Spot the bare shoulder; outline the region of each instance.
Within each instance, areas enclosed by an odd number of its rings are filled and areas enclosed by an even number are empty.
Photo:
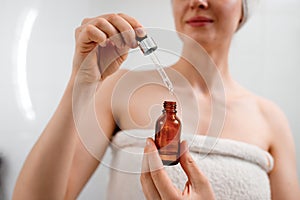
[[[272,155],[277,160],[279,157],[286,156],[287,158],[286,154],[289,154],[290,160],[295,160],[295,144],[292,132],[287,118],[285,114],[281,108],[275,103],[270,100],[267,99],[259,96],[257,96],[257,101],[260,108],[261,113],[266,121],[268,125],[270,132],[270,148],[269,150]]]
[[[284,137],[290,134],[292,134],[291,133],[288,120],[284,112],[283,111],[277,104],[270,100],[260,96],[256,96],[257,105],[258,105],[261,112],[267,123],[268,123],[273,134],[275,134],[279,137]]]
[[[290,129],[288,120],[285,114],[281,108],[274,102],[262,96],[256,94],[244,88],[241,91],[242,95],[243,93],[243,98],[248,105],[252,105],[254,109],[258,111],[258,117],[262,119],[264,124],[268,140],[268,144],[269,148],[274,147],[274,145],[278,145],[278,141],[286,141],[286,145],[292,142],[293,141],[291,131]]]
[[[262,113],[270,122],[270,123],[275,122],[279,122],[277,121],[283,122],[287,122],[287,119],[284,112],[282,110],[277,104],[270,100],[266,98],[260,96],[256,96],[256,99]],[[275,125],[277,124],[272,124]]]
[[[266,120],[270,128],[271,139],[271,143],[269,151],[274,159],[274,166],[273,170],[269,174],[270,181],[271,187],[272,199],[299,199],[300,194],[298,180],[297,180],[296,157],[295,144],[292,133],[290,129],[288,120],[285,114],[279,106],[273,102],[265,98],[257,96],[256,98],[262,114]],[[282,187],[283,184],[287,187]]]
[[[263,121],[264,126],[266,126],[266,132],[268,143],[268,152],[272,155],[274,163],[272,171],[268,174],[270,179],[271,191],[272,200],[287,199],[299,199],[300,195],[299,186],[297,177],[296,158],[295,143],[290,129],[288,120],[285,114],[281,108],[275,103],[270,100],[255,94],[248,90],[244,88],[240,88],[239,93],[241,96],[244,103],[242,104],[243,106],[248,105],[256,111],[255,115],[258,119]],[[259,134],[258,138],[262,139]],[[261,115],[257,117],[256,114]],[[281,187],[284,185],[286,187]]]
[[[284,129],[288,130],[289,128],[288,121],[286,116],[282,109],[275,103],[272,101],[266,98],[256,94],[244,88],[240,90],[243,97],[242,99],[244,99],[247,104],[254,104],[254,105],[257,109],[262,117],[268,125],[270,128],[272,132],[277,132]]]

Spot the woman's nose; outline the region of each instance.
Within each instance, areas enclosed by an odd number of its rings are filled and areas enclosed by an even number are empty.
[[[193,9],[199,8],[202,9],[206,9],[208,7],[208,3],[207,0],[190,0],[190,7]]]

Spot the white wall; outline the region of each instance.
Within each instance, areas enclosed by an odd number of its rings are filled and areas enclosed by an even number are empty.
[[[0,199],[10,199],[16,178],[27,154],[53,113],[59,101],[70,74],[74,44],[74,30],[84,17],[90,17],[111,12],[124,12],[137,18],[145,27],[152,27],[173,28],[172,18],[169,0],[153,0],[149,1],[127,0],[87,0],[73,1],[69,0],[61,1],[57,0],[47,1],[29,0],[25,1],[17,0],[1,0],[0,15],[0,45],[0,86],[0,153],[3,158],[4,164],[1,174],[4,180],[1,187],[5,194]],[[264,0],[253,18],[235,37],[232,49],[231,58],[232,73],[235,78],[246,87],[261,95],[271,99],[281,107],[288,117],[295,140],[297,149],[298,175],[300,171],[300,125],[298,116],[300,112],[300,94],[300,81],[298,77],[300,73],[300,56],[296,55],[300,52],[300,24],[298,20],[300,16],[300,0]],[[103,199],[108,178],[108,168],[101,166],[97,171],[81,195],[79,199]]]

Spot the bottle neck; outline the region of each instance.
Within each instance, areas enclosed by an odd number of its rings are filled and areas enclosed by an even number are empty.
[[[170,114],[175,114],[178,112],[175,110],[165,109],[164,108],[163,113]]]
[[[167,114],[168,115],[176,115],[176,102],[165,101],[164,104],[164,108],[163,112]]]

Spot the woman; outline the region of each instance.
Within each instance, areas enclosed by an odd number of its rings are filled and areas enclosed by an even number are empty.
[[[164,88],[154,86],[144,87],[138,92],[134,94],[129,103],[129,110],[132,120],[127,119],[128,114],[123,107],[112,107],[115,86],[121,85],[120,81],[127,71],[118,69],[126,58],[129,49],[137,47],[136,36],[141,37],[146,36],[141,25],[136,19],[124,14],[109,14],[84,20],[82,24],[76,31],[76,47],[71,78],[59,106],[54,115],[28,157],[18,179],[14,193],[14,199],[49,199],[75,199],[97,167],[109,143],[106,138],[113,139],[122,136],[122,132],[115,133],[117,127],[123,130],[146,128],[152,128],[154,122],[149,122],[147,110],[154,104],[160,104],[168,94]],[[176,30],[202,45],[217,66],[223,83],[226,96],[226,117],[221,137],[228,140],[220,140],[222,150],[222,145],[247,146],[247,150],[254,150],[263,155],[267,155],[270,163],[263,163],[266,170],[262,170],[263,166],[251,163],[249,167],[247,162],[234,160],[235,166],[227,160],[231,167],[238,172],[240,162],[250,168],[249,175],[254,169],[261,176],[264,184],[260,185],[250,176],[249,180],[244,180],[243,184],[251,183],[258,187],[267,188],[261,192],[263,198],[281,199],[296,199],[299,195],[299,188],[297,180],[294,144],[288,125],[287,120],[279,108],[269,101],[253,94],[236,83],[230,76],[228,62],[228,54],[233,35],[245,20],[245,9],[243,14],[242,0],[173,0],[172,3]],[[170,74],[174,71],[188,80],[192,93],[197,95],[197,105],[201,105],[203,115],[199,119],[200,126],[195,131],[200,134],[207,134],[209,127],[209,120],[211,116],[210,91],[214,89],[197,73],[192,65],[182,58],[168,69]],[[90,141],[79,138],[76,132],[91,128],[90,124],[82,126],[76,118],[78,113],[82,113],[82,105],[91,105],[87,99],[79,94],[90,94],[100,79],[101,85],[96,92],[96,105],[97,117],[102,133],[101,145],[98,144],[96,153],[92,155],[87,143],[94,145]],[[126,194],[129,199],[141,198],[139,191],[135,191],[136,177],[119,174],[112,174],[110,190],[107,195],[112,198],[124,198]],[[210,182],[216,199],[225,198],[238,198],[241,192],[247,193],[249,199],[257,197],[255,187],[245,188],[242,184],[239,189],[234,185],[224,192],[207,168],[204,174]],[[184,44],[183,51],[184,57],[193,59],[195,52],[189,50],[186,40],[182,39]],[[228,186],[236,180],[230,181],[230,175],[235,174],[224,170],[225,179],[221,183]],[[187,128],[194,125],[187,120],[184,124]],[[126,178],[129,184],[119,183],[122,178]],[[215,80],[214,74],[209,75],[208,80]],[[275,161],[274,167],[271,171],[272,156]],[[234,151],[228,157],[235,159]],[[177,81],[174,85],[176,89],[181,82]],[[221,154],[215,154],[220,159],[224,159]],[[141,72],[137,75],[147,76]],[[72,114],[72,106],[76,114]],[[198,163],[202,171],[203,166]],[[135,78],[140,77],[133,73]],[[244,177],[238,177],[238,181]]]

